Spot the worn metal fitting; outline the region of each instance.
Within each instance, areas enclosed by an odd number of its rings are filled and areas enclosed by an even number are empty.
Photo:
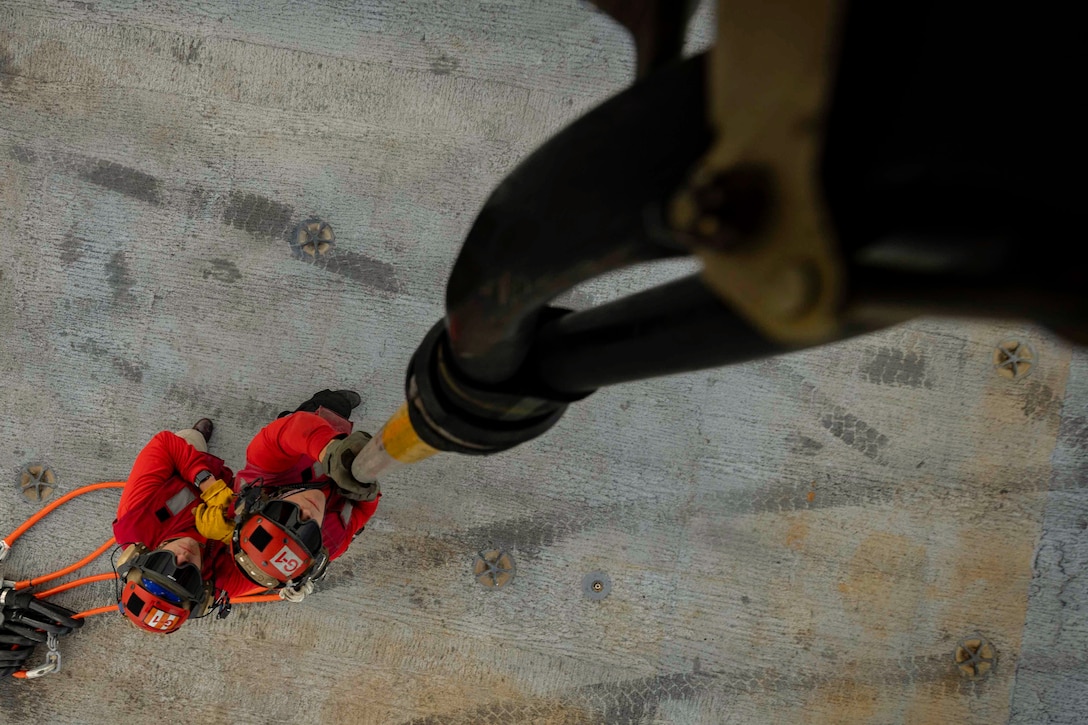
[[[477,384],[462,374],[454,361],[449,346],[445,320],[440,320],[427,334],[411,358],[406,383],[406,396],[411,427],[422,442],[433,449],[472,455],[485,455],[506,450],[536,437],[554,425],[563,415],[570,400],[558,400],[534,382],[516,379],[507,384],[491,386]],[[589,393],[580,393],[568,398],[578,400]]]
[[[478,553],[474,563],[473,573],[477,581],[484,586],[492,588],[501,588],[507,585],[512,579],[515,573],[515,565],[512,557],[506,551],[499,549],[486,550]]]
[[[44,664],[32,669],[28,669],[25,673],[26,679],[36,679],[46,675],[55,673],[60,671],[61,667],[61,657],[59,652],[55,651],[49,651],[46,655],[46,660]]]
[[[993,645],[984,637],[976,632],[960,642],[955,651],[954,656],[955,663],[962,675],[974,679],[980,678],[988,674],[996,663],[996,651]]]
[[[43,462],[38,461],[26,464],[20,469],[17,479],[17,484],[21,493],[28,501],[36,503],[45,501],[51,497],[57,482],[55,473],[50,466]]]
[[[1036,356],[1034,350],[1029,344],[1014,340],[1006,340],[998,344],[993,353],[993,363],[996,374],[1006,378],[1016,380],[1027,376],[1034,368],[1036,361]]]
[[[326,221],[316,218],[310,218],[301,222],[293,231],[290,240],[292,250],[298,258],[314,261],[326,255],[335,244],[335,236],[332,228]]]
[[[741,164],[716,174],[707,182],[694,184],[688,195],[681,195],[674,201],[672,220],[680,239],[687,244],[727,252],[740,248],[759,234],[765,227],[772,214],[774,197],[773,176],[770,168],[757,164]]]
[[[602,571],[595,571],[587,574],[583,577],[582,584],[582,588],[584,596],[589,599],[595,601],[599,601],[605,598],[610,594],[612,587],[612,582],[608,575]]]
[[[47,644],[48,650],[45,663],[38,667],[26,670],[25,677],[28,679],[36,679],[46,675],[55,673],[61,671],[61,657],[58,647],[58,636],[53,633],[49,633],[47,637]]]

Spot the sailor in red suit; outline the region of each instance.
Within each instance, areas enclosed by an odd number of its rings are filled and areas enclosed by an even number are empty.
[[[342,555],[375,512],[381,494],[377,484],[356,481],[350,474],[351,462],[371,437],[364,432],[353,432],[349,416],[361,399],[353,390],[320,391],[293,412],[286,412],[261,430],[247,447],[246,466],[235,475],[236,523],[231,539],[230,557],[220,556],[215,565],[215,582],[233,597],[269,589],[280,589],[285,599],[299,600],[313,589],[312,581],[320,577],[328,563]]]
[[[193,612],[206,611],[214,597],[214,587],[205,583],[212,575],[213,548],[224,546],[202,534],[197,522],[229,519],[233,513],[230,509],[230,486],[234,477],[222,460],[207,453],[207,441],[213,430],[212,422],[205,417],[191,428],[176,432],[163,431],[154,436],[137,457],[122,493],[113,527],[115,538],[123,550],[116,565],[123,584],[119,610],[138,627],[155,633],[169,633],[177,630]]]

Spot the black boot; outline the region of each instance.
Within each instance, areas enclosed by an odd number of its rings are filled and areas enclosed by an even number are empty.
[[[210,439],[214,431],[214,424],[209,418],[202,418],[193,424],[192,428],[201,434],[205,440],[206,443],[210,443]]]
[[[334,391],[326,389],[315,394],[308,400],[298,407],[294,412],[304,411],[309,412],[315,412],[319,407],[323,407],[346,419],[350,419],[351,411],[361,404],[361,397],[357,392],[350,390],[338,390]],[[284,412],[278,417],[282,417],[290,413]]]

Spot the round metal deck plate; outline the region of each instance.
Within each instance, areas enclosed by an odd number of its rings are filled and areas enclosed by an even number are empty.
[[[309,218],[300,223],[292,232],[289,241],[293,252],[297,258],[312,262],[323,259],[335,244],[335,237],[332,227],[323,220],[315,218]]]
[[[44,502],[50,498],[56,486],[56,477],[51,467],[42,462],[31,462],[21,468],[17,477],[16,484],[19,488],[22,495],[29,501],[33,503]]]
[[[512,556],[499,548],[479,552],[474,563],[473,572],[476,579],[480,584],[490,588],[503,588],[511,581],[515,573],[516,569]]]
[[[996,663],[997,655],[994,646],[982,635],[976,632],[962,640],[957,647],[954,654],[954,660],[961,674],[970,678],[980,678],[989,674]]]
[[[996,346],[993,353],[993,365],[997,374],[1008,379],[1016,380],[1027,376],[1034,368],[1036,361],[1036,356],[1034,350],[1029,344],[1016,340],[1005,340]]]

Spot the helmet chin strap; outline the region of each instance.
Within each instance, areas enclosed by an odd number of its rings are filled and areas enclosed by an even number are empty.
[[[302,484],[295,486],[290,486],[276,487],[281,489],[267,499],[267,503],[282,500],[299,493],[321,489],[326,484]]]
[[[114,566],[117,573],[120,578],[124,579],[131,570],[138,558],[144,554],[149,553],[150,549],[141,543],[135,543],[125,548],[117,560]]]
[[[193,605],[192,618],[197,619],[203,618],[212,612],[218,609],[217,619],[225,618],[231,611],[231,606],[228,593],[224,590],[220,590],[217,596],[214,584],[210,581],[206,581],[204,588],[204,595],[201,601]]]
[[[245,519],[260,513],[264,511],[264,507],[275,501],[281,501],[290,495],[304,491],[311,491],[324,488],[328,482],[303,482],[293,483],[288,486],[262,486],[261,479],[257,479],[254,483],[250,483],[238,493],[238,502],[234,508],[234,524],[241,525]]]
[[[259,513],[269,503],[303,491],[319,489],[323,488],[329,482],[300,482],[288,485],[266,486],[261,484],[262,479],[258,479],[253,483],[243,488],[239,495],[242,504],[241,512],[248,516]]]

